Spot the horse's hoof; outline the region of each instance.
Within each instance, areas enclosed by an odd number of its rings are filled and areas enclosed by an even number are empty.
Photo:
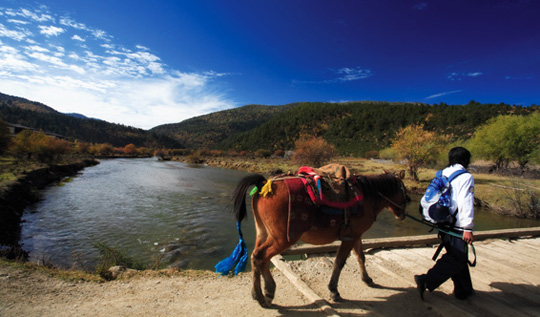
[[[368,276],[368,278],[364,280],[365,284],[371,287],[374,287],[376,285],[373,281],[371,277],[370,279]]]
[[[334,302],[342,302],[343,300],[343,299],[338,292],[331,292],[330,299]]]
[[[273,298],[274,296],[265,295],[265,302],[267,306],[264,307],[270,307],[272,304],[272,302],[274,298]]]

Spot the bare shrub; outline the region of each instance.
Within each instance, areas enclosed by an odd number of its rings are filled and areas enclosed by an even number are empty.
[[[324,139],[321,137],[303,136],[295,142],[295,153],[292,159],[301,165],[308,165],[316,167],[319,167],[333,158],[337,155],[337,153],[334,146],[330,144]]]

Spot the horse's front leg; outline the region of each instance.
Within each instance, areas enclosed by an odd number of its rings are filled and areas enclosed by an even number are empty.
[[[362,276],[362,279],[367,285],[372,286],[374,285],[373,281],[369,276],[366,269],[365,264],[365,256],[363,250],[362,240],[360,237],[356,243],[354,247],[354,251],[357,257],[358,262],[359,264]]]
[[[337,289],[338,287],[338,283],[341,272],[352,249],[354,245],[354,241],[343,241],[340,246],[337,252],[336,258],[335,260],[331,277],[328,287],[330,291],[330,296],[332,300],[337,302],[342,300],[342,299]]]

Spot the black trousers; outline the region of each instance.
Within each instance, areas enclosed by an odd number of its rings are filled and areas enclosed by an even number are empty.
[[[471,295],[473,291],[472,283],[468,266],[467,243],[458,238],[441,232],[440,236],[446,252],[426,274],[426,285],[428,290],[433,291],[450,278],[451,278],[454,284],[454,294],[457,298],[464,299]]]

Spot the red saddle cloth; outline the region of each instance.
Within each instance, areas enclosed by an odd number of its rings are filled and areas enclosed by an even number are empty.
[[[301,178],[304,184],[305,188],[311,199],[316,205],[323,206],[327,206],[339,209],[344,209],[352,207],[359,204],[363,200],[363,195],[356,183],[356,179],[345,166],[338,164],[330,164],[316,169],[306,166],[301,167],[297,173]]]
[[[332,214],[323,212],[320,207],[314,203],[313,199],[306,189],[305,179],[299,177],[283,178],[283,180],[287,186],[289,194],[289,204],[288,227],[287,229],[289,241],[297,241],[304,232],[308,231],[341,226],[345,221],[344,213],[336,213]],[[363,212],[362,205],[357,202],[358,212]]]

